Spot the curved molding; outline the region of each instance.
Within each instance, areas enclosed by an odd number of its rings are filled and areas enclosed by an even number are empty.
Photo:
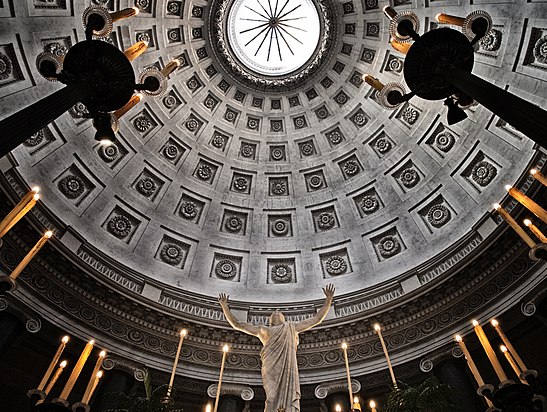
[[[249,401],[253,399],[255,394],[253,389],[246,385],[237,384],[229,383],[224,383],[221,388],[221,392],[220,395],[232,395],[241,397],[245,401]],[[207,389],[207,393],[210,398],[216,398],[218,389],[218,384],[211,384]]]
[[[348,385],[347,381],[342,380],[338,381],[323,383],[317,386],[314,391],[315,397],[318,399],[325,399],[329,395],[333,393],[347,391]],[[351,380],[352,393],[358,393],[361,389],[361,383],[355,379]]]

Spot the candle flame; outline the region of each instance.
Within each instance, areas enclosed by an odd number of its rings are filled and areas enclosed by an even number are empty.
[[[180,335],[184,337],[187,336],[187,331],[186,329],[182,329],[180,332]]]
[[[499,210],[501,207],[502,206],[498,203],[495,203],[493,206],[495,210]]]
[[[95,341],[94,340],[90,340],[88,343],[88,344],[93,345],[94,345]]]
[[[149,42],[145,40],[144,40],[142,41],[147,48],[149,44]]]
[[[342,345],[341,345],[344,350],[347,349],[348,346],[346,342],[343,342]]]
[[[140,9],[136,7],[132,7],[135,11],[136,14],[134,15],[138,15],[140,11]]]
[[[69,336],[65,336],[62,338],[62,342],[66,344],[69,340],[70,339]]]
[[[106,355],[106,350],[105,352],[104,350],[100,352],[99,357],[105,357]]]
[[[376,405],[375,401],[371,400],[369,404],[369,405],[371,408],[375,408],[376,406]]]
[[[59,366],[59,367],[64,369],[67,365],[67,361],[62,361]]]
[[[48,238],[48,239],[52,237],[53,236],[53,232],[51,231],[46,231],[44,235],[44,237]]]
[[[99,379],[103,376],[103,371],[101,370],[102,371],[98,371],[96,375],[96,378]]]
[[[508,190],[512,189],[512,186],[510,185],[506,185],[504,186],[505,190],[510,191]]]
[[[531,169],[530,172],[530,174],[534,175],[538,173],[539,172],[535,169]]]
[[[36,193],[38,193],[40,190],[41,189],[37,186],[34,187],[30,190]]]
[[[528,227],[532,225],[532,224],[531,220],[527,219],[524,219],[523,224],[524,222],[524,225]]]
[[[439,22],[440,22],[439,17],[444,13],[438,13],[435,17],[435,19]]]
[[[336,412],[341,412],[341,406],[338,404],[336,404],[335,408]]]
[[[101,139],[99,143],[101,146],[108,147],[112,145],[114,143],[109,139]]]
[[[40,199],[40,195],[39,194],[35,194],[33,197],[34,200],[37,201]]]
[[[472,320],[473,327],[474,326],[478,326],[479,324],[477,320]]]
[[[498,322],[496,319],[492,319],[491,322],[492,326],[497,327],[499,323]]]
[[[459,335],[457,335],[456,334],[455,339],[457,342],[461,342],[462,341],[462,337]]]
[[[355,402],[353,403],[359,403],[359,401],[357,397],[354,397],[353,401]]]
[[[381,328],[380,324],[376,323],[375,325],[374,323],[374,328],[376,331],[380,331],[381,329]]]
[[[223,347],[223,352],[225,353],[229,351],[229,347],[226,343]]]
[[[143,99],[144,95],[142,93],[138,93],[135,95],[139,100],[139,101]]]
[[[205,410],[205,412],[211,412],[212,406],[211,408],[211,404],[207,404]]]
[[[503,353],[505,353],[509,350],[503,345],[501,345],[500,348]]]

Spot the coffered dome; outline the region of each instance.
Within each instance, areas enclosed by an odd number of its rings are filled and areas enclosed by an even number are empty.
[[[530,167],[543,167],[545,157],[528,138],[480,105],[468,109],[469,119],[454,126],[447,125],[444,105],[415,98],[393,111],[384,110],[361,76],[370,73],[384,82],[401,81],[404,57],[389,46],[388,22],[381,11],[386,2],[368,1],[288,0],[286,18],[306,16],[306,23],[286,23],[271,8],[286,2],[261,2],[265,10],[255,10],[257,29],[240,21],[251,17],[250,0],[161,0],[95,0],[91,3],[115,9],[136,5],[140,15],[118,23],[109,41],[123,50],[140,39],[150,42],[147,52],[132,64],[140,71],[149,66],[163,67],[175,57],[183,63],[170,77],[166,96],[156,99],[147,97],[121,119],[116,142],[108,148],[96,144],[85,106],[79,104],[13,151],[3,168],[7,193],[22,195],[26,186],[40,185],[44,199],[37,220],[56,231],[55,248],[66,260],[116,295],[170,316],[170,322],[151,334],[161,335],[178,323],[192,322],[212,328],[204,350],[211,350],[228,332],[215,296],[225,291],[248,321],[262,321],[273,307],[284,309],[295,319],[312,315],[323,296],[322,287],[333,282],[337,290],[331,322],[349,323],[388,311],[451,280],[454,274],[486,251],[498,235],[497,220],[491,217],[492,203],[503,200],[507,182],[528,191],[533,181],[526,175]],[[3,117],[62,87],[40,78],[33,59],[46,49],[62,55],[85,35],[79,19],[88,2],[30,0],[0,8],[7,23],[1,27],[0,66],[1,113]],[[545,105],[545,8],[517,3],[478,2],[494,19],[494,30],[476,48],[474,73],[534,102]],[[477,7],[445,1],[417,5],[410,1],[395,1],[396,10],[415,10],[425,31],[438,27],[433,17],[440,11],[464,16]],[[318,381],[325,357],[315,364],[310,357],[302,366],[304,382]],[[157,349],[146,347],[157,366],[172,348]],[[258,353],[257,342],[232,334],[232,339]],[[92,326],[111,339],[117,339],[110,326]],[[328,332],[323,341],[339,344],[340,335]],[[438,327],[448,334],[462,317]],[[255,363],[247,365],[256,383],[260,374]],[[315,352],[314,346],[303,338],[303,351]],[[373,355],[365,351],[353,354],[362,361]],[[253,42],[244,30],[262,32]],[[295,54],[294,63],[277,58]],[[303,39],[297,28],[304,28],[310,37]],[[62,304],[47,298],[63,314]],[[193,359],[193,373],[199,369],[199,359]],[[421,331],[417,342],[431,333]]]

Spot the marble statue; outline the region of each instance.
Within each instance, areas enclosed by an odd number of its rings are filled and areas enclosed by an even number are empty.
[[[299,340],[298,334],[319,325],[326,316],[331,305],[335,289],[333,285],[329,284],[323,289],[326,299],[322,307],[313,317],[297,322],[287,321],[280,311],[273,312],[269,319],[269,325],[255,325],[239,321],[231,312],[228,305],[228,296],[224,294],[219,294],[219,302],[227,320],[234,329],[258,337],[264,346],[261,352],[263,385],[266,395],[265,412],[277,412],[282,409],[286,412],[299,412],[300,388],[296,353]]]

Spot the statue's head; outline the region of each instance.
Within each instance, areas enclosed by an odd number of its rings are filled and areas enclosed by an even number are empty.
[[[278,310],[277,310],[271,314],[269,320],[270,327],[271,326],[275,326],[283,324],[285,322],[285,318],[283,314],[283,313]]]

